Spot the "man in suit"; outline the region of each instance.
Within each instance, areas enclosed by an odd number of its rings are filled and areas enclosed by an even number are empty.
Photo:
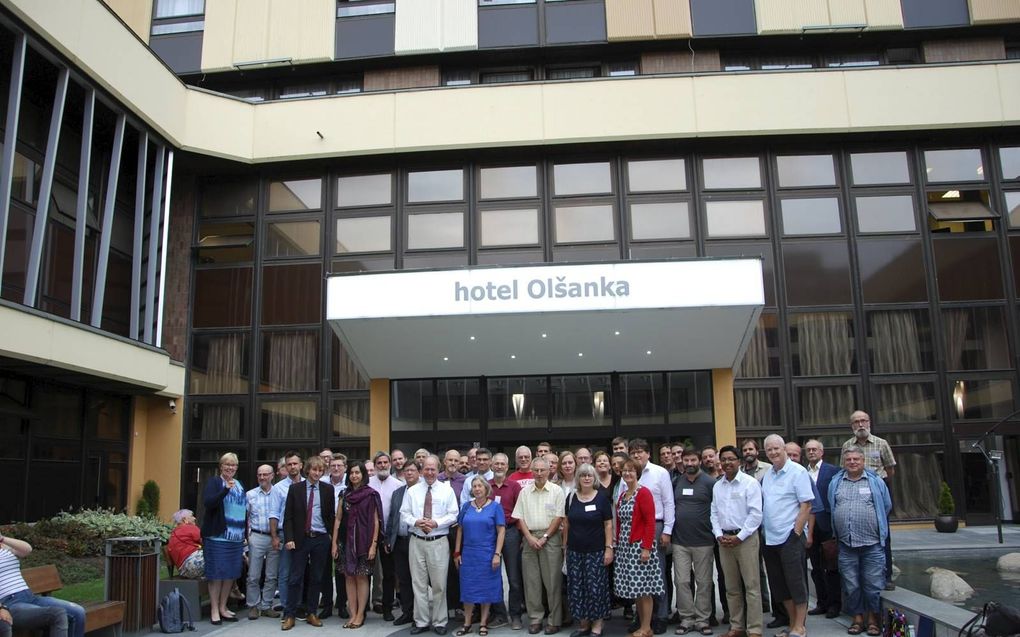
[[[333,486],[327,481],[320,481],[325,469],[325,463],[321,457],[315,456],[308,461],[306,481],[292,484],[289,489],[285,505],[285,525],[286,548],[293,551],[291,561],[288,585],[290,589],[284,611],[282,630],[291,630],[295,623],[295,616],[306,568],[310,560],[312,565],[306,595],[308,612],[307,624],[321,628],[322,622],[312,610],[316,609],[322,586],[322,570],[320,565],[330,557],[330,536],[335,518],[335,502]]]
[[[814,541],[807,552],[812,566],[811,576],[815,586],[817,603],[815,608],[809,611],[809,615],[819,615],[824,614],[829,618],[839,617],[841,606],[840,580],[838,568],[827,569],[823,557],[822,543],[832,538],[831,505],[827,497],[830,482],[838,471],[837,467],[824,461],[824,447],[820,441],[811,438],[805,445],[805,450],[808,461],[808,472],[822,497],[823,511],[816,514],[816,520]]]
[[[391,494],[389,513],[385,528],[386,550],[392,554],[395,574],[398,584],[398,595],[402,614],[394,621],[394,625],[404,625],[413,622],[414,594],[409,559],[409,539],[410,529],[401,519],[400,512],[407,489],[417,484],[420,478],[420,469],[414,461],[405,462],[401,473],[405,484]]]

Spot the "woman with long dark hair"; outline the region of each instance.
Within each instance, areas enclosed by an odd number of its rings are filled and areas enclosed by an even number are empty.
[[[338,511],[333,530],[332,543],[333,557],[338,560],[346,579],[347,598],[351,617],[343,628],[357,629],[363,627],[369,596],[369,577],[374,571],[382,523],[381,516],[382,508],[379,493],[368,486],[368,479],[362,462],[351,461],[347,473],[347,490],[343,498],[342,512]],[[342,518],[346,518],[346,534],[341,544],[339,536]]]

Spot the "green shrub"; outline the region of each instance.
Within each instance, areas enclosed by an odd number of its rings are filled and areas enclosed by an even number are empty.
[[[169,537],[172,527],[153,517],[130,516],[113,510],[98,509],[92,510],[84,509],[75,513],[62,512],[51,521],[69,525],[81,525],[86,529],[96,538],[103,540],[113,537],[136,536],[151,536],[158,537],[164,544]]]
[[[152,480],[148,480],[143,486],[142,497],[148,504],[151,515],[158,516],[160,508],[160,490],[158,484]]]
[[[955,502],[949,485],[944,480],[941,484],[941,489],[938,501],[938,509],[940,515],[955,515]]]
[[[150,503],[144,497],[140,497],[136,503],[136,515],[144,517],[153,517],[153,512]]]

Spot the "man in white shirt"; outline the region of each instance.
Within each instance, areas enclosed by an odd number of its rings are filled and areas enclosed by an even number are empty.
[[[464,483],[460,495],[460,501],[461,505],[465,504],[472,499],[471,491],[470,487],[472,479],[476,476],[480,475],[487,481],[492,479],[493,473],[490,468],[491,464],[492,454],[490,450],[484,447],[476,449],[475,454],[476,471],[469,472],[465,477]]]
[[[287,477],[276,483],[272,489],[272,495],[273,501],[269,519],[272,548],[280,551],[278,574],[279,596],[282,607],[286,608],[289,595],[289,576],[293,551],[285,548],[287,540],[284,536],[285,506],[287,497],[291,484],[304,481],[301,472],[303,468],[303,462],[299,453],[295,451],[287,451],[284,456]],[[301,609],[299,613],[300,618],[305,611]]]
[[[263,616],[275,618],[280,616],[278,612],[272,610],[272,602],[277,585],[280,551],[272,548],[269,517],[273,509],[272,481],[275,471],[271,465],[265,464],[257,467],[258,486],[246,492],[248,523],[249,570],[246,585],[246,604],[249,610],[248,616],[251,621]],[[265,581],[260,589],[259,582],[265,565]]]
[[[711,513],[712,530],[720,549],[720,562],[728,585],[726,592],[730,618],[730,630],[722,637],[761,637],[763,620],[759,575],[759,537],[757,532],[762,520],[762,498],[760,485],[756,479],[740,470],[741,456],[735,446],[723,446],[718,455],[723,474],[714,486]],[[746,607],[744,599],[746,590]]]
[[[346,619],[350,617],[347,607],[346,579],[342,572],[337,572],[331,555],[323,564],[325,571],[323,576],[322,599],[321,605],[325,607],[319,612],[318,619],[325,619],[331,616],[335,605],[339,617]],[[334,495],[334,510],[340,515],[340,501],[347,488],[346,482],[347,456],[341,453],[334,453],[331,459],[328,474],[320,480],[327,482],[333,487]],[[333,599],[334,585],[336,592],[336,600],[334,604]]]
[[[380,451],[374,456],[375,475],[369,479],[368,486],[379,493],[382,503],[382,518],[385,522],[389,519],[392,496],[403,484],[399,478],[391,474],[391,466],[390,457],[387,453]],[[394,596],[395,571],[392,551],[384,547],[383,551],[379,553],[376,565],[376,581],[381,581],[381,608],[384,621],[395,621],[392,612]]]
[[[416,635],[426,632],[431,624],[435,634],[442,635],[447,633],[448,610],[445,592],[450,558],[447,535],[457,520],[459,512],[458,499],[448,483],[438,482],[439,458],[433,454],[423,460],[421,481],[407,489],[401,508],[401,520],[411,528],[409,553],[410,567],[414,591],[414,627],[410,633]],[[430,614],[429,591],[430,584],[432,588],[432,605]]]
[[[638,438],[629,441],[628,451],[632,459],[639,467],[639,484],[649,489],[653,498],[655,509],[656,534],[659,538],[656,548],[656,557],[660,562],[660,567],[665,577],[669,577],[669,571],[666,567],[666,548],[670,546],[675,514],[675,505],[672,482],[668,471],[663,467],[650,462],[650,447],[647,440]],[[655,608],[653,616],[652,627],[655,634],[663,634],[666,630],[669,608],[666,593],[654,598]],[[666,581],[666,589],[672,586],[671,581]],[[632,630],[638,629],[636,624]]]

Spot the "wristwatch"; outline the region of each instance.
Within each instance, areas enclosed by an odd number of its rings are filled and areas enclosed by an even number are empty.
[[[542,539],[547,539],[549,538],[549,534],[548,533],[544,533],[542,537]]]

